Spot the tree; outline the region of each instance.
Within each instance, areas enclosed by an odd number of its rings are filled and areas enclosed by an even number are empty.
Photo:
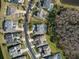
[[[57,6],[53,6],[55,7],[50,11],[49,12],[48,19],[47,17],[48,21],[48,32],[51,37],[51,41],[53,41],[57,39],[56,34],[57,36],[56,30],[55,32],[56,28],[56,24],[55,20],[57,13]]]

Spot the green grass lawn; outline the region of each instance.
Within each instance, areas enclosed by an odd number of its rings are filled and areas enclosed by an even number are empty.
[[[27,6],[28,4],[28,0],[24,0],[24,6]]]
[[[4,38],[4,34],[0,33],[0,45],[3,55],[4,59],[9,59],[10,58],[8,53],[7,46],[5,43]]]
[[[26,57],[26,59],[31,59],[31,58],[27,52],[24,53],[24,54]]]
[[[44,21],[44,20],[33,17],[32,16],[29,24],[29,29],[31,30],[32,29],[32,25],[35,24],[39,24],[46,23],[46,21]]]
[[[26,59],[31,59],[29,55],[28,56],[27,54]]]
[[[3,1],[5,0],[1,0],[1,7],[0,14],[0,18],[4,16],[5,11],[5,7],[6,5],[4,4],[7,4]]]
[[[59,51],[57,47],[56,48],[56,44],[50,41],[50,36],[48,35],[46,35],[47,41],[51,49],[52,53],[57,53]]]
[[[3,54],[4,59],[10,59],[9,52],[8,54],[7,46],[5,45],[0,44],[1,45],[1,49]]]
[[[46,20],[40,19],[35,17],[31,17],[31,21],[29,21],[35,24],[38,23],[36,24],[46,23]]]
[[[0,29],[2,29],[3,23],[3,19],[1,17],[0,19]]]
[[[0,44],[5,43],[4,40],[4,34],[2,33],[0,33]]]
[[[60,52],[61,54],[62,59],[65,59],[65,56],[63,55],[63,51],[57,48],[55,43],[51,42],[50,40],[50,36],[48,35],[46,35],[47,41],[49,46],[50,46],[52,53],[53,54]]]

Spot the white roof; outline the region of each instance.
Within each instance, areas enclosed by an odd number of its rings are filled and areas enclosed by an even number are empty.
[[[37,25],[37,30],[35,34],[45,34],[47,30],[47,26],[44,24],[40,24],[42,25]]]
[[[9,2],[12,1],[17,1],[19,3],[24,3],[24,0],[8,0]]]
[[[16,30],[16,29],[18,25],[17,26],[18,22],[9,20],[7,20],[6,22],[5,20],[4,27],[5,31],[12,31]]]
[[[18,0],[18,3],[23,3],[25,1],[23,0]]]

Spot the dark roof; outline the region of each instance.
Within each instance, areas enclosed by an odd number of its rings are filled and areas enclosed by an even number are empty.
[[[11,3],[18,3],[18,0],[10,0]]]
[[[16,10],[16,9],[10,6],[7,6],[6,15],[12,15]]]

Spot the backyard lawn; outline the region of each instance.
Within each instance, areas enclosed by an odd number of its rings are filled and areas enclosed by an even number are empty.
[[[35,23],[33,24],[37,23],[39,24],[42,23],[46,23],[46,20],[44,20],[34,17],[32,17],[30,22]]]
[[[9,59],[9,57],[6,45],[4,40],[4,36],[3,38],[4,34],[2,33],[0,33],[0,45],[4,58],[5,59]],[[0,51],[0,53],[1,53],[1,52]],[[1,55],[0,54],[0,56],[1,56]]]
[[[5,12],[6,9],[6,5],[7,7],[6,2],[3,1],[5,0],[1,0],[1,7],[0,14],[0,18],[3,17],[4,17],[6,10]]]
[[[56,44],[50,41],[50,36],[48,35],[46,35],[47,39],[47,41],[52,51],[52,53],[57,53],[58,51],[58,47],[57,49]]]
[[[45,24],[46,22],[46,20],[39,19],[35,17],[31,17],[31,19],[29,25],[29,29],[31,30],[32,29],[32,25],[35,24],[43,24],[41,23]]]
[[[51,42],[50,40],[50,36],[48,35],[46,35],[47,40],[48,44],[51,49],[53,55],[54,54],[60,52],[61,54],[62,59],[66,59],[65,58],[63,54],[63,51],[57,48],[55,43]]]
[[[2,29],[2,25],[3,21],[1,17],[0,19],[0,29]]]
[[[26,57],[26,59],[31,59],[28,53],[26,51],[24,54]]]

